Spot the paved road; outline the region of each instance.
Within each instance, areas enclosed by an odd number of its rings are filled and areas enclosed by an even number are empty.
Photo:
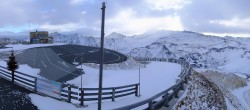
[[[31,103],[30,99],[27,94],[30,93],[29,91],[15,85],[14,85],[8,81],[7,81],[4,79],[0,78],[0,110],[37,110],[37,107]]]
[[[54,52],[58,54],[58,56],[67,62],[73,64],[72,62],[76,62],[91,63],[95,63],[99,64],[99,48],[95,47],[84,46],[78,45],[63,45],[61,46],[52,46],[50,47]],[[127,60],[127,57],[117,52],[107,49],[105,49],[104,52],[104,64],[108,64],[119,63]]]
[[[63,45],[61,46],[55,46],[43,47],[28,49],[21,52],[16,55],[17,62],[20,64],[28,64],[30,67],[35,68],[40,68],[41,72],[40,73],[41,76],[53,81],[64,82],[71,80],[81,75],[83,73],[78,69],[77,69],[75,64],[73,63],[77,63],[80,64],[81,62],[86,63],[99,63],[99,49],[95,47],[91,47],[76,45]],[[104,63],[108,64],[113,63],[117,63],[127,60],[126,56],[123,55],[117,52],[110,50],[105,50],[104,61]],[[92,73],[88,73],[86,74],[90,74]]]
[[[33,68],[40,68],[41,72],[40,71],[40,75],[50,80],[63,82],[74,78],[81,74],[80,71],[76,71],[77,69],[75,66],[66,62],[55,54],[50,48],[32,48],[34,49],[29,49],[24,51],[20,54],[16,55],[17,62],[20,64],[27,64]],[[68,76],[67,80],[63,77]],[[69,74],[71,75],[68,75]]]

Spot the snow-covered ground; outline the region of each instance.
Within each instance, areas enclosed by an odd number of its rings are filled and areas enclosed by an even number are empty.
[[[37,77],[42,77],[38,74],[40,73],[40,69],[35,68],[31,68],[31,67],[25,64],[26,65],[19,65],[19,68],[15,71],[18,71],[29,75]],[[0,66],[6,67],[7,69],[7,62],[0,60]]]
[[[150,97],[162,91],[175,84],[179,74],[181,70],[181,66],[177,64],[173,63],[161,62],[152,62],[145,67],[147,68],[141,68],[141,96],[137,97],[133,95],[120,98],[116,99],[116,101],[114,102],[110,101],[112,100],[107,100],[103,101],[102,106],[104,110],[110,110],[110,109],[119,107],[135,103]],[[104,73],[103,82],[103,86],[106,87],[110,87],[119,86],[137,83],[139,82],[139,70],[105,70]],[[53,106],[54,108],[53,109],[67,110],[72,109],[81,109],[96,110],[97,108],[97,102],[87,102],[85,103],[89,105],[87,108],[76,108],[78,107],[72,105],[65,102],[61,102],[47,97],[43,97],[35,94],[30,94],[31,99],[34,104],[38,106],[39,109],[43,110],[47,110],[52,109],[49,107]],[[98,86],[98,78],[99,70],[83,66],[84,70],[86,74],[83,75],[83,87],[90,87],[97,88]],[[80,77],[68,82],[79,86],[80,84]],[[43,102],[45,103],[40,103]]]
[[[9,48],[1,49],[0,48],[0,52],[7,51],[9,51],[14,50],[14,51],[18,50],[22,50],[32,48],[39,47],[43,47],[57,45],[66,45],[62,43],[57,43],[53,44],[26,44],[28,45],[19,44],[7,45],[5,46]]]

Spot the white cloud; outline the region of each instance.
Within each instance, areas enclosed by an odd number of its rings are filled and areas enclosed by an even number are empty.
[[[217,33],[207,32],[203,32],[203,34],[208,35],[213,35],[223,37],[227,36],[238,37],[250,37],[250,33]]]
[[[224,20],[211,20],[209,21],[210,23],[223,25],[229,27],[238,28],[245,29],[249,29],[250,31],[250,24],[249,26],[250,22],[250,18],[240,18],[242,19],[236,18],[232,18],[234,19]]]
[[[84,1],[86,0],[70,0],[70,3],[73,4],[78,4],[83,2]]]
[[[226,33],[249,33],[250,27],[250,18],[247,8],[248,1],[243,1],[239,2],[223,0],[221,1],[210,0],[206,1],[198,0],[112,0],[108,1],[106,14],[106,31],[107,33],[115,31],[128,34],[136,34],[155,29],[183,30],[183,26],[187,30],[199,32]],[[100,10],[102,1],[92,0],[19,0],[0,0],[0,13],[5,16],[0,16],[0,31],[8,31],[19,32],[28,30],[28,21],[30,20],[32,24],[36,24],[35,29],[39,29],[61,31],[68,31],[77,32],[73,30],[79,30],[79,32],[85,32],[94,33],[95,36],[100,34],[96,32],[100,29]],[[220,7],[224,3],[226,7]],[[240,18],[241,16],[248,16],[245,18]],[[239,17],[239,18],[232,18],[234,17]],[[209,20],[211,20],[209,25]],[[56,24],[58,25],[51,25]]]
[[[80,12],[83,14],[84,14],[88,13],[85,11]]]
[[[77,24],[73,23],[69,23],[57,25],[53,25],[46,23],[48,24],[44,24],[39,27],[39,28],[43,30],[47,30],[51,32],[57,31],[58,32],[68,32],[73,31],[79,28],[82,28]]]
[[[153,30],[163,30],[161,29],[170,30],[183,30],[183,27],[180,20],[179,16],[172,16],[154,17],[136,17],[136,11],[135,13],[132,9],[128,9],[120,12],[113,18],[107,19],[106,23],[107,25],[107,32],[109,33],[114,32],[118,32],[123,33],[128,35],[137,34],[141,34],[148,31]]]
[[[149,5],[152,9],[159,10],[163,10],[172,9],[177,10],[182,9],[183,6],[191,2],[190,0],[146,0]]]
[[[26,25],[15,26],[7,25],[9,26],[1,27],[0,28],[0,32],[3,32],[8,31],[17,33],[23,31],[24,30],[28,30],[28,26]]]

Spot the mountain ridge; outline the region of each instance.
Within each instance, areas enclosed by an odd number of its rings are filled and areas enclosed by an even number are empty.
[[[206,35],[195,32],[187,31],[172,31],[163,30],[159,31],[149,32],[144,34],[131,36],[126,36],[122,34],[114,32],[109,35],[105,37],[104,46],[106,48],[118,51],[128,56],[137,57],[141,57],[174,58],[184,58],[196,68],[201,69],[209,69],[221,71],[226,72],[235,72],[245,74],[250,74],[250,68],[246,67],[250,64],[250,38],[237,38],[226,36],[228,37],[221,37],[210,35]],[[60,43],[82,45],[98,47],[100,44],[100,37],[86,36],[81,35],[76,33],[74,34],[67,34],[67,35],[56,32],[49,35],[54,37],[54,43]]]

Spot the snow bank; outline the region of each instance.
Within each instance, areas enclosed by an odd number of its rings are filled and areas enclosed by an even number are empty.
[[[59,101],[55,99],[47,97],[45,97],[35,94],[29,94],[29,98],[30,96],[31,98],[32,103],[36,105],[37,106],[39,110],[76,110],[77,108],[73,105],[69,103],[63,101]]]

